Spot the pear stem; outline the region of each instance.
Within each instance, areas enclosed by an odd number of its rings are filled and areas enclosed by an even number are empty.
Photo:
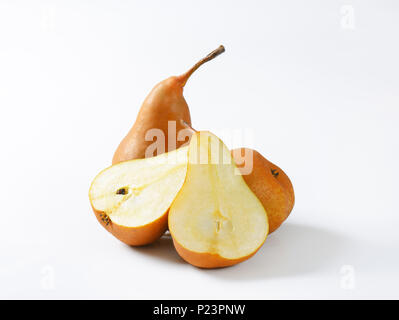
[[[191,130],[195,133],[199,132],[196,130],[190,125],[185,121],[181,119],[180,121],[182,125],[186,127],[187,129]]]
[[[203,64],[213,59],[225,51],[225,49],[223,45],[220,45],[219,47],[210,53],[205,57],[199,61],[191,68],[185,73],[184,74],[180,76],[182,80],[182,87],[184,87],[187,81],[192,74]]]

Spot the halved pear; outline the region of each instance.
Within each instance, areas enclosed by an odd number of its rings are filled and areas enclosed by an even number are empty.
[[[188,158],[188,167],[185,181],[170,209],[168,221],[170,230],[176,250],[183,259],[195,266],[205,268],[213,268],[229,266],[245,260],[255,254],[265,241],[268,233],[268,221],[266,211],[259,200],[246,184],[231,157],[230,152],[220,139],[209,132],[197,132],[192,137],[189,145]]]
[[[160,238],[167,229],[167,217],[170,206],[184,182],[187,168],[187,155],[188,147],[183,147],[174,151],[151,158],[127,161],[112,166],[99,173],[93,181],[89,191],[89,198],[94,212],[99,222],[111,233],[117,238],[127,244],[136,246],[148,244]]]

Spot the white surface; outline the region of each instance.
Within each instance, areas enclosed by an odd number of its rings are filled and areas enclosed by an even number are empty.
[[[8,1],[0,0],[0,132],[2,149],[1,164],[0,298],[374,298],[399,298],[398,167],[399,72],[397,32],[399,27],[399,4],[395,1],[200,1]],[[109,165],[116,146],[133,123],[142,101],[155,83],[173,74],[179,74],[221,43],[225,45],[226,53],[201,68],[190,80],[185,90],[195,128],[214,131],[251,129],[255,138],[245,145],[255,148],[282,167],[292,179],[296,193],[296,205],[288,221],[270,237],[257,255],[248,261],[228,269],[203,271],[182,262],[167,238],[149,247],[135,249],[120,243],[97,223],[91,211],[87,194],[91,180],[100,170]],[[354,29],[347,29],[348,8],[341,5],[352,5],[355,13]],[[242,143],[228,143],[229,147],[238,147]]]

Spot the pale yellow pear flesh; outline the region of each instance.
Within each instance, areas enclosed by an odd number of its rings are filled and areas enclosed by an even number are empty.
[[[167,228],[167,215],[170,206],[183,184],[186,176],[188,147],[183,147],[174,151],[162,154],[156,157],[145,159],[140,159],[123,162],[109,167],[98,174],[91,185],[89,193],[90,202],[97,217],[104,227],[122,241],[131,245],[143,245],[154,241],[162,235]]]
[[[185,182],[170,208],[169,215],[169,228],[177,251],[186,261],[198,267],[209,268],[223,267],[235,264],[252,256],[263,245],[268,233],[268,221],[266,211],[258,199],[246,184],[235,165],[231,157],[230,152],[220,139],[208,132],[198,132],[192,136],[189,147],[189,160]]]

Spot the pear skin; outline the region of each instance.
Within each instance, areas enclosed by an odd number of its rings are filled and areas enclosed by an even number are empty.
[[[114,223],[108,218],[104,219],[104,212],[100,211],[96,209],[92,206],[93,211],[96,217],[98,222],[109,232],[118,239],[128,245],[133,246],[141,246],[145,245],[150,244],[157,240],[164,234],[167,229],[168,211],[163,214],[157,219],[143,226],[135,227],[128,227]]]
[[[134,159],[140,159],[155,156],[165,152],[172,151],[186,144],[191,136],[192,132],[182,125],[182,120],[191,126],[191,119],[188,105],[183,95],[183,89],[190,76],[203,64],[213,59],[217,56],[225,51],[224,47],[220,46],[197,63],[185,73],[179,76],[173,76],[157,84],[145,99],[142,105],[135,122],[132,128],[120,143],[113,157],[112,164]],[[170,138],[168,130],[168,121],[177,127],[173,132],[176,136]],[[162,147],[155,147],[162,144]]]
[[[220,254],[194,252],[186,248],[181,245],[177,241],[173,240],[174,245],[176,250],[182,259],[194,266],[200,268],[205,269],[209,269],[222,268],[232,266],[247,260],[257,253],[260,247],[255,251],[247,256],[236,259],[227,259],[219,255]]]
[[[294,190],[291,182],[289,178],[282,169],[266,159],[257,151],[245,148],[241,148],[230,151],[236,163],[237,167],[241,170],[245,165],[244,155],[247,154],[253,153],[253,166],[252,171],[248,174],[243,174],[242,176],[249,187],[260,200],[267,212],[269,224],[269,233],[271,233],[277,229],[287,218],[293,209],[295,200]]]

